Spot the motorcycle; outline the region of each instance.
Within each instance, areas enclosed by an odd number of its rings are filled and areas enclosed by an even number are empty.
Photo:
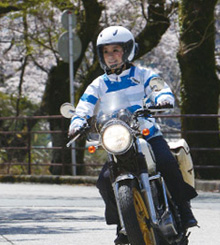
[[[158,111],[163,111],[171,108],[167,108],[153,106],[147,107],[146,105],[147,97],[143,101],[143,108],[136,110],[133,114],[129,110],[130,104],[129,100],[121,95],[119,99],[114,92],[106,95],[104,99],[99,102],[97,106],[95,116],[87,121],[87,123],[76,132],[71,140],[66,146],[70,146],[77,138],[85,134],[90,142],[95,140],[96,144],[96,148],[101,145],[107,153],[109,170],[111,174],[111,180],[117,206],[121,227],[121,232],[127,235],[131,245],[163,245],[167,244],[178,245],[184,245],[188,244],[188,237],[190,233],[182,226],[179,210],[172,197],[160,172],[157,172],[153,153],[149,144],[143,139],[143,135],[149,135],[149,130],[146,126],[141,133],[139,127],[143,117],[150,125],[152,119],[151,114]],[[178,161],[185,181],[194,186],[194,178],[193,165],[188,146],[184,138],[176,142],[170,142],[170,146],[171,150]],[[65,118],[70,118],[74,115],[75,109],[70,103],[64,103],[60,109],[61,113]],[[158,91],[162,89],[163,83],[152,81],[150,84],[152,91]]]

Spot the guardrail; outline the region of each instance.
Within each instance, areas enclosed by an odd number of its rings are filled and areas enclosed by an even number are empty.
[[[14,166],[26,167],[26,174],[32,174],[32,167],[36,166],[40,167],[59,166],[63,167],[73,165],[72,163],[65,163],[64,157],[61,157],[62,161],[60,162],[52,163],[51,161],[49,152],[54,151],[60,151],[63,156],[66,150],[65,140],[62,140],[62,146],[53,146],[48,144],[51,136],[60,134],[62,138],[66,140],[67,130],[64,125],[64,120],[68,120],[59,115],[54,116],[31,116],[9,117],[0,117],[0,138],[1,136],[0,145],[0,173],[2,168],[7,168],[7,173],[10,172],[10,168]],[[168,138],[178,138],[182,135],[193,134],[220,134],[220,131],[213,130],[201,131],[198,130],[184,131],[178,128],[172,127],[162,127],[162,131]],[[160,118],[160,120],[173,118],[178,120],[191,117],[204,118],[213,118],[220,117],[220,115],[212,114],[202,114],[198,115],[192,114],[182,115],[173,114],[171,115],[158,115],[154,118]],[[49,130],[49,125],[48,121],[53,119],[60,121],[60,130]],[[204,148],[192,147],[190,151],[220,151],[220,148]],[[42,156],[41,161],[36,160],[37,158],[33,156],[36,150],[40,156],[42,150],[47,157]],[[91,163],[93,164],[87,163],[83,163],[83,166],[101,167],[103,163]],[[205,166],[195,165],[195,169],[202,168],[216,168],[220,169],[220,166]],[[46,144],[35,145],[35,138],[39,138],[40,135],[44,135],[41,140],[37,140]],[[2,126],[5,122],[7,125],[7,130],[1,130]],[[84,150],[88,148],[75,147],[74,150]],[[77,163],[73,166],[82,166],[82,163]],[[23,160],[19,162],[19,155]],[[22,146],[19,143],[19,138],[21,141]],[[40,121],[44,122],[39,125]],[[38,125],[38,127],[34,126]]]

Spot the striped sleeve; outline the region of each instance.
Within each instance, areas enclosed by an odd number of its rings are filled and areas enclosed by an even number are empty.
[[[88,119],[93,116],[94,109],[99,97],[99,89],[98,80],[96,79],[89,85],[81,97],[77,105],[76,110],[75,116],[72,118],[71,123],[73,123],[76,119],[78,122],[79,118],[85,119]]]

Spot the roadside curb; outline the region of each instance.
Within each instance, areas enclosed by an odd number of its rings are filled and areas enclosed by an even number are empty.
[[[24,182],[37,183],[58,184],[80,184],[95,185],[97,181],[98,177],[96,176],[72,176],[44,175],[0,175],[0,183],[19,183]],[[220,192],[220,180],[202,180],[196,179],[195,182],[195,186],[196,190],[201,191],[203,191]]]
[[[216,192],[220,192],[220,180],[200,180],[196,179],[195,182],[195,186],[196,190],[207,191]]]
[[[14,183],[29,182],[34,183],[38,183],[57,184],[96,184],[97,178],[98,177],[88,176],[65,176],[51,175],[53,176],[47,175],[0,175],[0,182],[7,183],[5,182]]]

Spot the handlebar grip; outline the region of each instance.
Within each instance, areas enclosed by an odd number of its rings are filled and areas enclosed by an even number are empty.
[[[166,104],[164,105],[159,105],[149,106],[148,109],[151,110],[155,110],[168,109],[172,109],[173,107],[174,106],[170,104]]]
[[[65,145],[68,147],[79,137],[80,137],[81,133],[80,134],[80,130],[78,130],[71,136],[71,140]]]
[[[78,130],[77,130],[71,135],[69,135],[69,137],[71,140],[81,133],[79,128]]]

